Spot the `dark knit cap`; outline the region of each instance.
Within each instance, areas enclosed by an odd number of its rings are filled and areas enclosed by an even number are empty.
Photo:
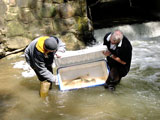
[[[45,49],[50,50],[57,50],[58,43],[57,42],[56,38],[52,37],[50,37],[46,39],[44,43],[45,47]]]

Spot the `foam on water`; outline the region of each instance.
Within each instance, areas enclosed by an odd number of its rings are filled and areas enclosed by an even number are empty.
[[[139,66],[139,69],[142,70],[143,70],[149,67],[156,68],[160,68],[160,64],[159,60],[160,56],[160,46],[159,48],[160,43],[159,41],[153,42],[152,40],[146,41],[140,40],[136,40],[131,42],[133,46],[133,55],[132,64],[132,68]]]
[[[96,40],[102,42],[104,35],[107,33],[118,29],[122,31],[128,38],[132,40],[144,38],[147,38],[160,36],[160,27],[156,27],[159,26],[160,26],[160,22],[150,22],[146,23],[138,24],[129,25],[115,26],[117,27],[107,28],[99,29],[95,30],[94,37],[95,35]]]
[[[21,69],[25,70],[22,72],[22,76],[25,77],[31,77],[35,76],[35,73],[31,67],[23,60],[19,61],[11,64],[14,64],[13,68]]]

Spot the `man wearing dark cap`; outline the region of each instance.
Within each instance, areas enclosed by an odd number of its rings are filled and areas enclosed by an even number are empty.
[[[59,38],[52,36],[51,37],[47,36],[44,36],[37,38],[31,42],[25,50],[25,57],[27,62],[32,68],[35,72],[38,78],[41,82],[42,84],[45,80],[46,83],[48,83],[50,90],[53,82],[55,82],[55,75],[54,77],[52,69],[52,65],[54,58],[55,55],[59,56],[55,53],[60,52],[65,52],[65,43],[62,42]],[[41,96],[41,92],[40,90],[40,94]]]
[[[107,64],[109,65],[110,71],[109,76],[104,86],[110,90],[115,90],[115,86],[119,83],[122,77],[126,76],[130,69],[131,62],[132,56],[132,46],[130,42],[123,34],[120,30],[116,30],[112,33],[110,32],[106,34],[104,38],[104,42],[103,44],[107,46],[108,50],[103,52],[104,55],[107,56]]]

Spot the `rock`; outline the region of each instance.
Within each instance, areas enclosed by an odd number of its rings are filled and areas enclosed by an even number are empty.
[[[50,18],[55,16],[56,14],[56,6],[50,3],[46,3],[38,2],[36,10],[36,14],[41,18]]]
[[[7,5],[2,1],[4,0],[0,0],[0,16],[4,16],[7,10]],[[1,19],[1,18],[0,17],[0,19]]]
[[[60,39],[65,43],[66,43],[66,49],[69,50],[77,50],[85,48],[85,47],[84,43],[77,38],[76,37],[73,33],[66,33],[65,35],[61,35]]]
[[[59,13],[61,18],[65,18],[63,19],[69,18],[74,16],[74,11],[73,7],[69,4],[67,3],[63,3],[65,4],[61,4],[59,8]]]
[[[7,37],[13,37],[23,35],[25,31],[22,24],[17,21],[10,21],[12,22],[8,22],[7,27],[8,29],[6,30],[8,30],[6,34]]]
[[[19,20],[23,23],[26,24],[28,24],[34,21],[35,19],[34,15],[33,15],[31,10],[28,8],[21,8],[18,15],[17,15]]]
[[[26,47],[26,45],[27,45],[32,41],[30,39],[22,37],[18,36],[20,37],[15,37],[11,39],[13,40],[8,40],[6,44],[9,49],[17,49]]]

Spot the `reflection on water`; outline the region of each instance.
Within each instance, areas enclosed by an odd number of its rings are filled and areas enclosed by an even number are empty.
[[[39,82],[35,76],[31,77],[22,77],[22,73],[25,70],[13,68],[14,65],[10,63],[13,63],[25,60],[23,57],[8,60],[4,59],[0,61],[0,101],[0,120],[54,120],[103,120],[101,119],[108,120],[159,120],[160,116],[160,65],[159,61],[160,55],[160,37],[154,38],[131,40],[133,47],[133,58],[131,68],[131,70],[127,76],[128,77],[123,78],[121,82],[117,87],[116,91],[112,93],[106,90],[101,86],[91,88],[87,88],[76,90],[67,91],[63,92],[59,90],[58,86],[54,86],[46,100],[42,100],[39,96]]]

